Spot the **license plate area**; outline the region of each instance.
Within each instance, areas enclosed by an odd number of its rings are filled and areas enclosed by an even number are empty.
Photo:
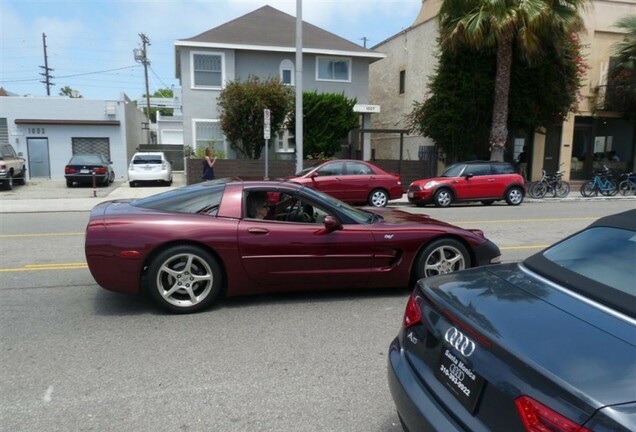
[[[444,347],[435,373],[436,378],[440,381],[471,414],[474,413],[479,397],[485,384],[485,380],[477,374],[458,356],[453,353],[450,349]]]
[[[81,169],[80,172],[82,174],[86,174],[90,173],[90,170],[88,169]]]
[[[411,191],[410,190],[407,194],[408,198],[412,198],[414,197],[414,193]]]

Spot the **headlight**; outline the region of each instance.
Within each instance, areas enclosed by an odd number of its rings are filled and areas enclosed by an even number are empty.
[[[437,182],[435,181],[430,181],[425,184],[424,189],[428,190],[436,186],[437,184]]]

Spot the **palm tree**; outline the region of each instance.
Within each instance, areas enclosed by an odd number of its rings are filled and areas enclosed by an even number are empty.
[[[626,31],[623,41],[615,43],[612,47],[612,55],[616,58],[615,69],[627,69],[633,71],[636,69],[636,15],[629,15],[620,19],[616,22],[615,27],[622,29]]]
[[[496,50],[497,57],[492,122],[489,141],[492,160],[502,161],[508,133],[508,99],[513,53],[517,53],[530,63],[539,59],[546,42],[557,45],[571,34],[577,32],[584,27],[579,11],[588,0],[444,0],[438,16],[440,27],[440,42],[443,48],[453,49],[458,46],[466,45],[478,50]]]

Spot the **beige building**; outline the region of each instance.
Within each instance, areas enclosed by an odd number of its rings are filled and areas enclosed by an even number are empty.
[[[530,165],[531,179],[539,179],[542,169],[549,171],[564,170],[566,179],[588,178],[593,168],[603,163],[618,171],[633,169],[636,164],[636,125],[623,119],[620,112],[612,111],[611,102],[612,87],[607,85],[608,68],[610,63],[610,47],[625,36],[613,25],[623,16],[636,14],[636,0],[591,0],[583,13],[586,29],[580,36],[589,68],[578,109],[563,124],[529,136],[517,135],[514,130],[510,132],[507,157],[512,160],[517,157],[524,145],[528,144],[531,156]],[[372,48],[388,57],[370,65],[370,103],[380,105],[380,112],[372,117],[372,128],[377,129],[406,129],[405,116],[412,110],[414,101],[423,101],[428,95],[427,84],[436,67],[437,39],[437,16],[442,0],[423,0],[420,12],[411,26]],[[373,134],[372,146],[376,159],[399,159],[399,136],[395,134]],[[434,143],[428,138],[420,136],[406,136],[403,147],[403,158],[407,160],[427,159],[432,154],[430,150]],[[603,158],[618,156],[619,161],[604,161]]]

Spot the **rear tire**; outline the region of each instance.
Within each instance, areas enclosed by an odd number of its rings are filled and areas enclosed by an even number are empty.
[[[446,207],[450,206],[453,200],[453,194],[449,189],[443,188],[438,190],[435,194],[434,198],[434,202],[435,206],[440,207]]]
[[[150,264],[148,275],[149,289],[150,296],[163,308],[174,313],[191,313],[200,311],[210,306],[220,293],[223,285],[223,275],[221,267],[216,258],[204,249],[196,246],[185,245],[171,247],[158,254]]]
[[[523,191],[520,187],[512,187],[506,192],[505,199],[508,205],[516,206],[520,205],[523,201],[524,195]]]
[[[593,181],[588,181],[584,183],[583,183],[581,187],[580,192],[583,197],[590,197],[595,196],[599,193],[596,189]]]
[[[612,180],[613,181],[609,181],[608,186],[605,190],[605,188],[600,190],[601,194],[605,196],[615,196],[618,192],[618,187],[616,183]]]
[[[569,193],[570,191],[570,187],[569,183],[563,181],[559,181],[555,187],[555,193],[556,197],[562,198],[566,197]]]
[[[376,207],[385,207],[388,202],[389,197],[387,192],[382,189],[374,189],[369,196],[368,201],[369,205]]]
[[[620,183],[618,188],[621,194],[621,195],[625,196],[632,192],[633,192],[633,190],[630,182],[626,180]]]
[[[66,180],[66,185],[68,188],[72,188],[73,186],[73,182],[69,180]]]

